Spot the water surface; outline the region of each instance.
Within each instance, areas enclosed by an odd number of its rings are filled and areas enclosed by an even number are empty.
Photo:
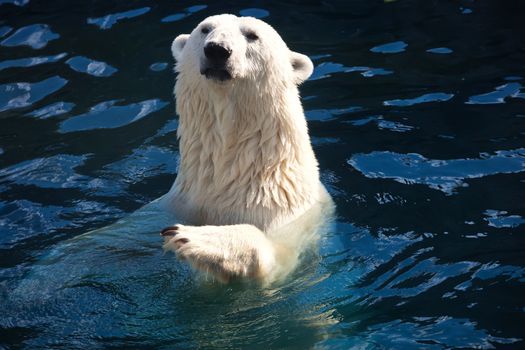
[[[519,1],[386,1],[278,2],[98,1],[82,2],[23,0],[0,1],[0,309],[0,349],[191,348],[466,349],[525,348],[525,78],[524,5]],[[174,78],[170,46],[175,35],[190,32],[203,17],[224,12],[260,17],[275,27],[293,50],[309,55],[316,67],[313,75],[300,90],[323,181],[338,205],[334,224],[321,233],[319,250],[311,253],[286,282],[266,287],[248,284],[221,285],[193,274],[187,266],[162,251],[158,230],[174,220],[151,202],[168,191],[176,175],[179,156],[176,135],[178,125],[172,94]]]

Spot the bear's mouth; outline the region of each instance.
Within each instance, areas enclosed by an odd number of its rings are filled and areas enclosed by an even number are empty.
[[[202,74],[208,79],[214,80],[222,82],[232,79],[232,76],[229,71],[223,68],[206,68],[200,73]]]

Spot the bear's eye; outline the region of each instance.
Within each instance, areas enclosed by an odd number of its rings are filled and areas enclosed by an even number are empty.
[[[206,34],[208,34],[210,32],[210,28],[206,26],[204,27],[202,27],[201,32],[201,33]]]
[[[246,31],[245,36],[249,41],[255,41],[259,39],[259,37],[253,32],[247,32]]]

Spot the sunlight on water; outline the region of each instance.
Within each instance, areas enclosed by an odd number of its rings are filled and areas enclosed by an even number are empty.
[[[92,60],[86,57],[80,56],[76,56],[67,60],[66,62],[73,70],[91,75],[98,77],[107,77],[113,75],[118,70],[104,62]]]
[[[258,2],[229,3],[160,1],[144,3],[0,0],[0,308],[0,349],[183,349],[206,348],[245,349],[518,349],[524,347],[525,293],[524,227],[525,143],[523,23],[525,8],[520,2],[335,1],[314,3]],[[336,217],[318,233],[318,246],[305,251],[297,268],[286,279],[268,286],[246,281],[223,285],[193,271],[171,253],[163,253],[159,230],[178,221],[155,200],[170,190],[180,159],[177,141],[178,120],[173,99],[175,73],[169,45],[177,34],[188,33],[207,16],[224,12],[261,18],[274,26],[291,49],[310,56],[315,66],[312,76],[299,88],[322,179],[337,205]]]
[[[509,83],[496,87],[495,91],[483,94],[472,96],[469,99],[466,103],[469,104],[498,104],[505,103],[505,99],[509,97],[517,97],[522,87],[520,83]]]
[[[67,55],[65,52],[60,54],[51,56],[43,56],[24,58],[12,60],[8,60],[0,62],[0,70],[10,68],[30,67],[35,66],[42,64],[49,63],[53,63],[59,61]]]
[[[100,29],[105,30],[109,29],[122,20],[137,17],[142,15],[150,11],[151,7],[145,7],[137,9],[123,12],[121,12],[107,15],[102,17],[94,18],[88,18],[87,21],[88,24],[92,24],[98,26]]]
[[[161,19],[161,22],[165,22],[165,23],[178,21],[191,15],[194,13],[201,11],[207,8],[207,5],[195,5],[197,6],[193,6],[186,8],[185,8],[183,13],[178,13],[171,15],[168,16]]]
[[[12,109],[27,107],[53,93],[65,86],[68,82],[67,80],[62,78],[59,76],[55,76],[36,83],[22,82],[0,85],[0,112]]]
[[[499,174],[505,174],[521,172],[525,172],[525,149],[520,149],[513,151],[499,151],[493,156],[488,155],[478,159],[430,160],[418,154],[400,154],[389,152],[375,152],[368,154],[356,154],[347,163],[370,178],[388,178],[404,184],[425,184],[434,189],[453,195],[458,187],[465,187],[469,185],[464,180]]]
[[[45,119],[66,113],[70,112],[75,106],[75,104],[67,102],[57,102],[52,104],[33,111],[28,114],[32,116],[43,119]]]
[[[35,24],[33,25],[26,26],[17,30],[12,34],[1,42],[0,45],[9,47],[16,46],[29,46],[34,49],[42,49],[52,40],[58,39],[60,36],[50,30],[49,26],[45,24]]]
[[[168,104],[158,99],[152,99],[124,106],[116,106],[117,100],[113,100],[100,103],[92,107],[88,113],[72,117],[61,123],[60,132],[67,132],[105,128],[114,128],[129,124],[141,119],[154,112],[165,107]]]
[[[369,50],[375,53],[381,53],[385,54],[398,53],[405,51],[405,50],[408,45],[408,44],[403,41],[398,41],[390,43],[389,43],[374,47]]]
[[[454,97],[454,94],[443,93],[432,93],[423,95],[416,98],[408,99],[404,99],[388,100],[383,102],[384,105],[389,106],[397,106],[399,107],[410,106],[422,103],[437,102],[442,102],[447,101]]]

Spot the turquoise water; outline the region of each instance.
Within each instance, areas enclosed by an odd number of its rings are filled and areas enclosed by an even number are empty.
[[[378,349],[523,348],[525,344],[525,58],[523,28],[525,6],[518,1],[415,1],[265,2],[83,1],[0,0],[0,309],[0,349],[193,348],[275,348]],[[174,77],[170,45],[176,35],[189,32],[203,17],[224,12],[260,17],[275,27],[293,50],[309,55],[316,68],[311,78],[301,86],[301,92],[314,148],[320,163],[322,179],[338,206],[334,223],[320,234],[320,244],[285,282],[265,287],[248,283],[222,285],[193,274],[185,264],[162,252],[159,230],[175,220],[158,209],[155,200],[168,191],[175,177],[178,163],[177,122],[172,95]]]

